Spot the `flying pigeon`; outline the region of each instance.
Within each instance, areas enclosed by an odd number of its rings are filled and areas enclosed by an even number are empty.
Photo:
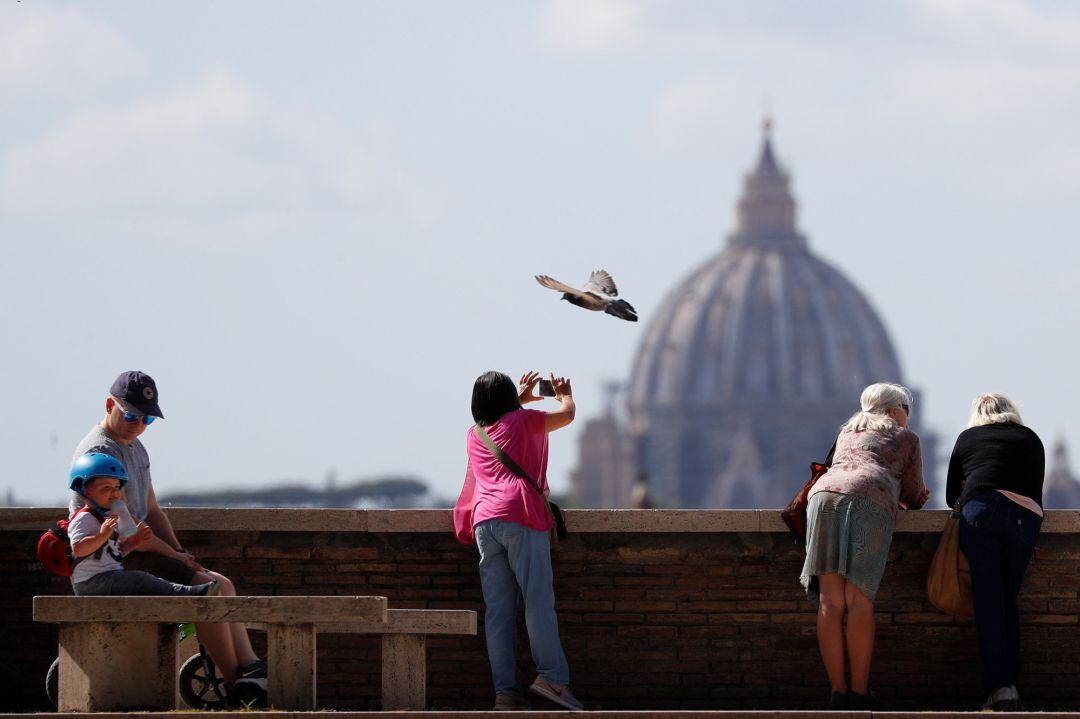
[[[563,292],[562,298],[577,306],[594,311],[603,311],[616,317],[633,322],[639,321],[636,311],[626,300],[617,299],[618,292],[612,277],[603,269],[591,273],[589,280],[585,283],[584,291],[573,288],[545,275],[539,275],[535,277],[539,284],[550,289]]]

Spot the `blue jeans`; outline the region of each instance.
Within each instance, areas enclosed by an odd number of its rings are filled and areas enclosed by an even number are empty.
[[[1034,551],[1040,529],[1042,518],[995,491],[985,491],[967,500],[961,509],[960,539],[962,548],[970,564],[974,605],[974,615],[983,670],[984,687],[988,690],[1017,685],[1019,674],[1019,619],[1018,596],[1023,578]]]
[[[549,538],[547,532],[532,529],[516,523],[493,519],[475,526],[475,536],[480,554],[479,568],[485,605],[485,628],[487,648],[496,692],[522,692],[516,680],[516,620],[519,595],[525,598],[525,619],[531,651],[539,676],[550,682],[569,684],[569,667],[560,641],[555,605]]]

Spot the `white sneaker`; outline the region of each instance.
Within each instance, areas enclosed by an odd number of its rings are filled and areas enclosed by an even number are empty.
[[[568,685],[563,685],[548,681],[538,676],[529,689],[530,693],[552,702],[566,709],[577,711],[581,711],[585,708],[572,694]]]
[[[985,711],[1017,711],[1019,708],[1019,698],[1017,690],[1014,685],[1006,687],[1001,687],[993,690],[981,708]]]

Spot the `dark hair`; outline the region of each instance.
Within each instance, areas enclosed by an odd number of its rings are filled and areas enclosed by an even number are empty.
[[[490,426],[505,414],[521,408],[517,387],[510,377],[500,372],[494,371],[489,371],[478,377],[473,385],[471,407],[473,420],[480,426]]]

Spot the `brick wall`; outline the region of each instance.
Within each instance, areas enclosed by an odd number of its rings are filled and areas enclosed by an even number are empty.
[[[570,512],[571,539],[558,547],[553,560],[560,623],[575,692],[587,705],[608,708],[819,708],[829,689],[817,654],[814,613],[797,582],[803,553],[782,530],[773,513],[757,512]],[[481,596],[474,549],[453,542],[447,512],[348,512],[309,510],[172,510],[182,540],[207,565],[231,577],[243,593],[294,595],[376,594],[388,597],[391,607],[473,609],[480,613],[481,634],[475,637],[434,637],[429,640],[429,700],[434,708],[488,708],[493,697],[483,640]],[[876,693],[900,708],[969,708],[982,697],[973,626],[936,612],[925,600],[924,579],[944,513],[926,512],[902,516],[877,604],[878,635],[871,683]],[[1023,591],[1023,696],[1033,708],[1080,710],[1080,514],[1052,512]],[[0,658],[0,710],[44,710],[43,676],[56,651],[56,629],[30,621],[33,595],[70,593],[66,582],[46,574],[34,559],[34,545],[53,510],[0,510],[0,621],[8,649]],[[378,709],[380,655],[377,637],[319,635],[319,704],[333,709]],[[522,630],[519,679],[528,683],[534,676]]]

